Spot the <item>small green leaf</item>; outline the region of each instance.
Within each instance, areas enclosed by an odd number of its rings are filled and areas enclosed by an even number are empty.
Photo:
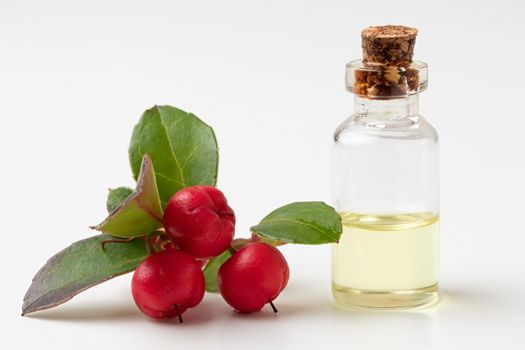
[[[107,199],[106,204],[107,209],[108,213],[110,213],[116,209],[123,201],[133,193],[133,189],[126,187],[121,187],[114,189],[110,189]]]
[[[159,198],[155,177],[155,171],[149,156],[144,154],[142,164],[135,192],[129,196],[113,211],[109,215],[101,224],[92,228],[111,235],[124,238],[142,236],[147,234],[163,226],[162,220],[163,214]]]
[[[252,231],[263,237],[282,242],[301,244],[315,244],[334,243],[338,241],[342,232],[342,228],[341,219],[338,213],[331,207],[322,202],[297,202],[282,207],[275,210],[267,216],[257,225],[251,228]]]
[[[219,269],[225,261],[229,259],[232,255],[229,250],[225,250],[224,252],[216,257],[209,260],[203,271],[204,272],[205,282],[206,291],[215,293],[218,292],[217,279],[217,274]]]
[[[101,246],[101,241],[113,238],[106,235],[98,235],[93,237],[76,242],[54,256],[41,268],[35,276],[24,298],[22,309],[22,315],[56,306],[69,300],[77,294],[93,286],[115,277],[134,270],[138,265],[148,254],[144,239],[139,238],[125,244],[106,244],[104,251]]]
[[[194,115],[170,106],[156,106],[144,112],[138,124],[134,128],[129,148],[129,155],[131,167],[135,178],[138,176],[142,157],[147,153],[151,158],[155,166],[157,183],[161,202],[164,207],[174,193],[186,187],[197,185],[215,185],[217,180],[218,158],[218,150],[217,141],[213,129]]]

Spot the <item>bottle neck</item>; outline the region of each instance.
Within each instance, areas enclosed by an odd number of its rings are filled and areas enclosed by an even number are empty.
[[[355,116],[361,120],[386,122],[391,121],[400,121],[410,117],[418,116],[418,94],[414,94],[404,98],[388,99],[369,99],[357,96],[355,96]]]

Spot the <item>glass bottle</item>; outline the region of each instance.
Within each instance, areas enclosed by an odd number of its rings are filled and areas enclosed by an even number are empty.
[[[367,60],[358,60],[348,63],[346,69],[346,88],[355,94],[355,113],[338,127],[334,135],[333,196],[336,209],[340,212],[343,224],[343,233],[339,242],[332,246],[332,289],[336,305],[345,308],[356,307],[398,309],[427,306],[438,301],[439,211],[438,137],[435,130],[418,112],[419,93],[427,88],[427,65],[422,62],[412,62],[411,58],[399,64],[386,64],[382,62],[370,62],[370,52]]]

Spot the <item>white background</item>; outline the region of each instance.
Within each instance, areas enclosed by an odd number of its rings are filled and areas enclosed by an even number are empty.
[[[469,349],[525,349],[525,243],[523,226],[525,165],[524,69],[525,45],[524,5],[517,1],[315,1],[0,1],[0,144],[2,152],[0,206],[3,245],[0,268],[0,347],[7,349],[175,348],[180,349],[228,348]],[[154,322],[142,316],[132,302],[127,275],[90,290],[58,308],[23,318],[19,316],[22,298],[35,272],[49,257],[72,242],[95,234],[86,228],[104,218],[107,188],[133,184],[126,154],[131,131],[143,111],[155,104],[170,104],[197,114],[216,129],[221,153],[219,185],[238,214],[237,236],[247,236],[248,228],[281,204],[303,200],[330,200],[330,151],[332,132],[353,110],[353,97],[344,90],[344,64],[360,56],[360,30],[367,25],[407,24],[420,28],[415,57],[430,64],[430,89],[420,98],[421,111],[439,131],[442,144],[442,302],[432,309],[410,312],[343,312],[331,306],[329,246],[288,246],[283,249],[292,269],[290,285],[277,301],[281,313],[275,317],[269,308],[249,316],[236,315],[218,296],[208,295],[200,306],[185,313],[185,324]]]

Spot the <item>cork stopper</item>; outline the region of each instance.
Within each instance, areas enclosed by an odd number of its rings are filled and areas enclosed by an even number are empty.
[[[374,63],[399,66],[409,66],[412,60],[416,38],[418,30],[414,28],[403,26],[387,25],[385,26],[372,26],[365,29],[361,32],[362,41],[363,57],[364,63]]]
[[[412,61],[417,33],[417,29],[404,26],[387,25],[385,26],[374,26],[364,29],[361,34],[362,39],[363,59],[351,62],[347,66],[347,89],[359,96],[374,99],[382,99],[401,98],[425,90],[427,82],[427,71],[426,64]]]

